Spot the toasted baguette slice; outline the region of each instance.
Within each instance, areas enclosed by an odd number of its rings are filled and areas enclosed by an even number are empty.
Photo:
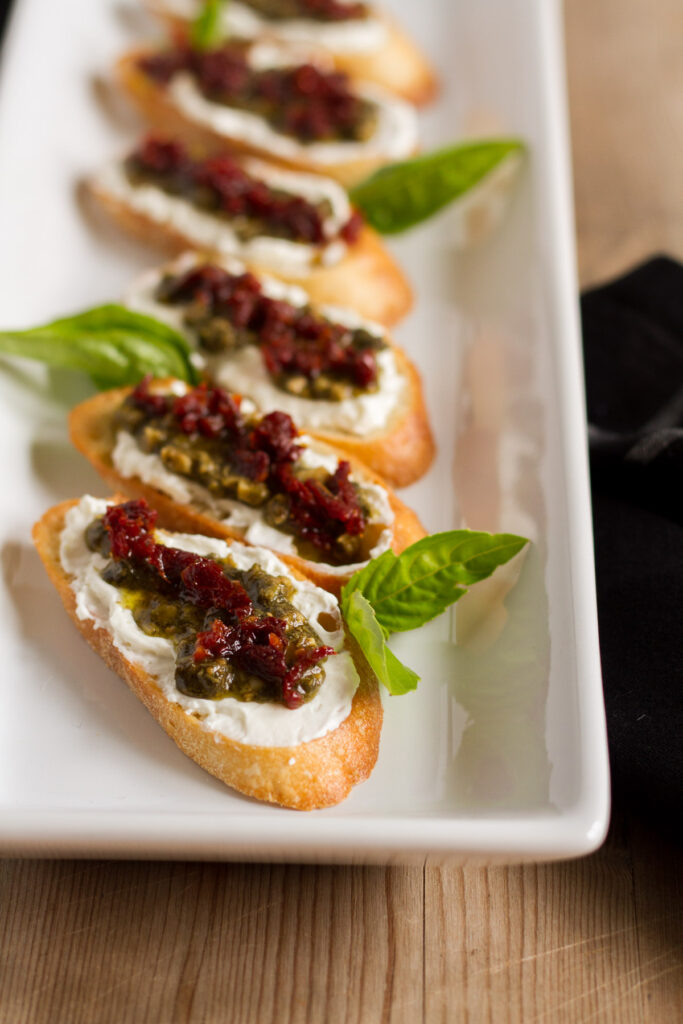
[[[277,407],[289,412],[300,429],[357,458],[393,486],[407,486],[423,476],[431,464],[435,450],[419,374],[415,366],[377,324],[361,319],[338,306],[330,307],[314,303],[314,312],[335,322],[363,328],[382,339],[393,354],[397,373],[404,383],[393,404],[386,408],[385,419],[371,430],[366,429],[361,416],[349,427],[339,428],[321,421],[320,411],[330,404],[267,390],[267,405],[260,402],[259,382],[254,382],[254,391],[250,390],[247,375],[231,376],[231,354],[212,356],[203,371],[221,386],[252,398],[264,413],[271,411],[276,400],[287,404]],[[243,274],[246,268],[239,260],[207,259],[195,253],[185,253],[178,259],[162,267],[145,272],[129,289],[124,301],[132,308],[163,321],[178,329],[178,309],[159,302],[156,297],[157,288],[166,275],[182,275],[209,262],[234,275]],[[297,306],[309,305],[311,299],[304,289],[286,285],[262,273],[259,278],[264,293]],[[196,343],[196,337],[188,330],[187,335],[190,344]]]
[[[233,256],[241,259],[257,272],[273,274],[284,281],[304,287],[314,302],[347,307],[356,310],[361,316],[388,326],[394,325],[409,312],[413,304],[413,293],[407,278],[384,246],[377,233],[367,226],[363,227],[357,240],[347,247],[338,262],[327,265],[314,262],[290,273],[281,265],[270,265],[262,259],[254,261],[244,249],[235,246],[226,235],[217,234],[218,242],[214,247],[208,246],[190,232],[185,224],[178,225],[167,217],[140,210],[111,188],[104,177],[95,174],[87,184],[88,190],[100,206],[124,231],[143,242],[174,256],[190,249],[204,250],[219,257]]]
[[[429,62],[399,25],[384,12],[372,9],[372,19],[380,26],[381,38],[377,47],[358,51],[340,45],[336,47],[329,39],[322,39],[318,44],[329,52],[337,68],[360,80],[374,83],[415,105],[425,105],[433,100],[438,90],[437,78]],[[175,35],[188,31],[189,19],[178,14],[178,5],[164,0],[146,0],[147,8],[165,22]],[[287,38],[297,43],[310,45],[315,41],[310,34],[297,36],[289,22]],[[279,39],[278,22],[264,20],[264,33]],[[232,34],[231,9],[238,5],[234,2],[226,7],[227,30]],[[201,8],[197,0],[196,13]]]
[[[137,477],[124,477],[112,463],[112,453],[115,441],[114,413],[131,389],[115,389],[95,396],[76,406],[70,413],[69,425],[72,442],[113,489],[135,499],[143,498],[158,511],[160,525],[171,530],[201,534],[221,539],[245,541],[244,532],[214,517],[207,510],[176,501],[160,490]],[[357,460],[351,458],[352,474],[355,479],[382,486],[385,491],[394,516],[391,547],[397,554],[426,535],[417,515],[399,499],[378,476]],[[354,570],[335,572],[332,567],[273,549],[277,557],[320,587],[337,595]],[[321,444],[315,448],[343,459],[346,455]]]
[[[116,66],[116,79],[143,117],[156,131],[180,138],[187,144],[211,153],[229,148],[239,153],[250,154],[271,160],[285,167],[325,175],[348,187],[355,185],[388,163],[408,158],[417,152],[417,131],[413,109],[403,101],[388,94],[380,96],[358,83],[359,90],[378,103],[385,124],[383,138],[401,141],[395,148],[372,147],[371,140],[366,144],[359,144],[353,157],[339,158],[339,144],[329,144],[329,156],[322,157],[321,150],[325,143],[280,146],[277,140],[287,138],[277,132],[260,142],[218,128],[214,119],[199,119],[188,115],[179,105],[168,88],[152,79],[140,70],[139,63],[142,58],[153,55],[154,50],[145,49],[132,51],[120,59]],[[220,105],[214,104],[215,110],[220,111]]]
[[[369,776],[377,759],[382,718],[382,710],[377,681],[352,637],[347,635],[344,648],[350,652],[360,680],[348,717],[336,728],[321,738],[288,747],[263,747],[238,742],[203,727],[201,720],[167,697],[153,676],[127,658],[115,644],[110,630],[96,626],[92,619],[78,617],[71,577],[63,569],[60,557],[60,539],[67,513],[79,501],[66,501],[50,509],[33,528],[34,542],[50,578],[56,587],[68,614],[89,643],[111,669],[118,673],[180,749],[205,770],[232,788],[250,797],[298,810],[307,810],[334,805],[344,799],[353,787]]]

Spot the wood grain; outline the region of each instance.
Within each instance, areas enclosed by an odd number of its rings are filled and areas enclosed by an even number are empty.
[[[580,278],[583,285],[612,276],[657,250],[683,257],[683,204],[681,200],[681,172],[683,157],[683,4],[678,0],[566,0],[566,23]]]
[[[680,851],[623,813],[617,813],[606,847],[591,858],[564,864],[510,868],[342,868],[149,863],[7,862],[0,865],[0,1021],[12,1024],[283,1024],[366,1024],[414,1024],[418,1022],[517,1024],[661,1024],[683,1020],[683,926]],[[581,279],[585,283],[603,279],[659,248],[683,256],[683,205],[680,200],[680,169],[683,164],[683,5],[677,0],[568,0],[567,23]]]
[[[111,1022],[115,1024],[200,1021],[215,1022],[325,1021],[340,1024],[373,1020],[390,1022],[423,1019],[423,875],[420,869],[343,868],[278,866],[131,863],[15,862],[0,866],[3,906],[0,945],[2,1021],[31,1024]]]

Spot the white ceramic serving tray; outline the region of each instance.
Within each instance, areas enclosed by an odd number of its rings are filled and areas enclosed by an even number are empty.
[[[425,147],[448,142],[466,134],[515,133],[528,140],[529,154],[501,226],[465,251],[456,244],[462,225],[453,211],[396,243],[395,250],[415,285],[418,306],[396,335],[421,368],[439,447],[438,460],[424,480],[404,493],[432,532],[458,526],[523,533],[535,541],[524,562],[492,579],[422,631],[402,636],[394,649],[424,677],[416,694],[387,700],[381,751],[373,776],[336,809],[302,814],[257,804],[231,792],[182,755],[117,677],[107,670],[70,624],[30,543],[30,526],[50,504],[83,492],[107,493],[66,439],[67,408],[88,392],[83,381],[16,361],[0,360],[0,464],[1,638],[0,851],[11,854],[391,862],[451,856],[495,861],[570,857],[600,845],[608,822],[608,771],[597,636],[559,3],[546,0],[394,0],[395,12],[437,63],[444,84],[441,99],[422,119]],[[0,90],[0,326],[26,326],[119,296],[132,275],[157,259],[95,220],[79,201],[78,180],[135,136],[135,122],[106,77],[116,55],[142,36],[147,24],[133,0],[17,0],[2,55]]]

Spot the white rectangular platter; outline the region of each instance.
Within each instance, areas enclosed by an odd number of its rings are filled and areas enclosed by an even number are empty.
[[[589,852],[602,842],[608,822],[609,784],[597,633],[559,3],[548,0],[394,0],[394,11],[432,57],[443,79],[442,98],[422,118],[425,147],[447,143],[465,134],[519,134],[530,152],[500,227],[473,247],[458,248],[458,217],[454,211],[399,241],[394,248],[416,288],[417,308],[396,333],[422,371],[440,453],[427,477],[404,494],[431,532],[460,526],[523,533],[534,542],[522,564],[495,577],[422,631],[402,636],[394,649],[423,676],[417,693],[387,700],[380,758],[371,778],[335,809],[303,814],[256,804],[226,789],[181,754],[116,676],[106,669],[69,623],[30,543],[30,526],[51,503],[104,488],[66,440],[65,412],[89,390],[82,381],[9,360],[0,360],[0,464],[1,640],[0,849],[4,854],[402,862],[445,857],[497,861],[567,857]],[[134,138],[135,123],[124,102],[114,95],[107,75],[116,56],[149,28],[134,0],[16,0],[0,68],[0,326],[27,326],[119,296],[133,274],[158,258],[93,221],[79,201],[78,180]]]

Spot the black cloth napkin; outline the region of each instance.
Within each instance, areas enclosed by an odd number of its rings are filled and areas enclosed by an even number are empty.
[[[12,0],[0,0],[0,41],[2,40],[2,36],[6,18],[10,8]]]
[[[683,361],[683,265],[659,256],[611,283],[583,294],[582,310],[591,467],[600,638],[615,806],[623,806],[648,818],[667,831],[680,834],[683,805]]]

